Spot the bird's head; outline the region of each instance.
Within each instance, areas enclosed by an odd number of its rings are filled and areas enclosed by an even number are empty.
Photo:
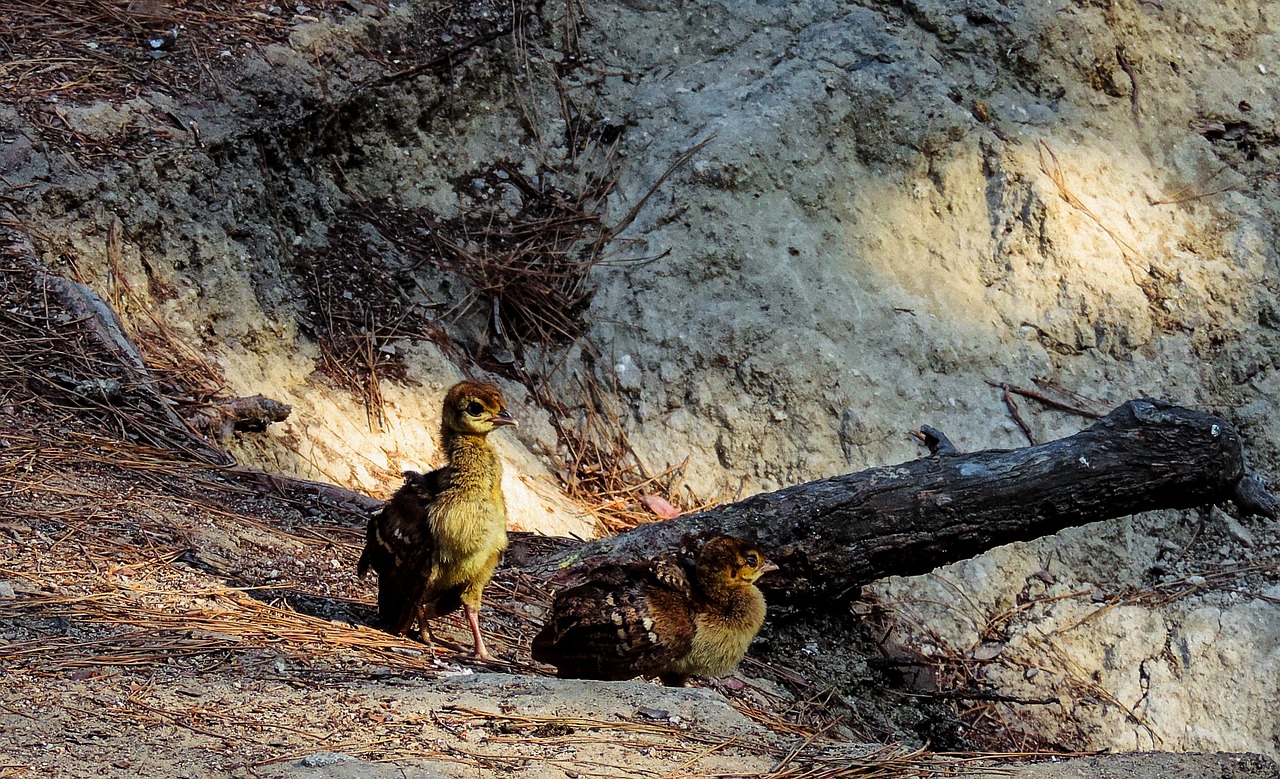
[[[699,556],[697,566],[699,578],[724,584],[737,585],[751,585],[761,576],[770,571],[777,570],[777,566],[767,560],[759,548],[754,543],[740,539],[726,536],[715,536],[706,541]]]
[[[442,423],[445,433],[484,435],[499,427],[517,425],[517,421],[507,412],[501,393],[497,388],[480,382],[464,381],[451,388],[445,398],[442,415]]]

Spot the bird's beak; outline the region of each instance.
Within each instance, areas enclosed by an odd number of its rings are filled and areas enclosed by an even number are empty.
[[[518,421],[510,415],[504,407],[492,420],[492,424],[496,426],[518,426]]]
[[[766,560],[761,566],[759,570],[761,575],[767,574],[767,573],[780,570],[778,565]]]

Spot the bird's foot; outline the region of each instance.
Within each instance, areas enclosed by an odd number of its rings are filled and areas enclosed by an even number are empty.
[[[417,631],[416,636],[418,641],[426,645],[428,651],[433,660],[437,658],[438,654],[434,640],[434,637],[429,626],[424,619],[423,626]]]
[[[464,666],[437,658],[433,658],[432,663],[435,667],[441,671],[443,676],[450,677],[472,675],[476,672]]]

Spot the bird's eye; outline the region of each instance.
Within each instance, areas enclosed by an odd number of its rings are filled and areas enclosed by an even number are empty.
[[[471,416],[478,416],[482,414],[484,410],[483,405],[476,401],[471,401],[466,408],[466,413]]]
[[[760,558],[756,553],[752,552],[747,554],[746,559],[748,565],[753,567],[760,566]]]

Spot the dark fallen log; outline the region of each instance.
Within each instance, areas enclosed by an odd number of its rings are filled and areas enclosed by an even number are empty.
[[[783,570],[775,587],[796,595],[840,596],[885,576],[920,574],[1008,543],[1038,538],[1067,528],[1150,510],[1186,508],[1234,501],[1244,514],[1276,518],[1277,501],[1250,472],[1240,434],[1223,418],[1145,398],[1127,402],[1084,431],[1067,438],[1023,449],[957,453],[936,430],[925,434],[938,452],[928,458],[802,484],[703,512],[649,525],[557,555],[552,564],[559,567],[594,556],[648,556],[677,546],[686,533],[718,532],[757,540]]]

